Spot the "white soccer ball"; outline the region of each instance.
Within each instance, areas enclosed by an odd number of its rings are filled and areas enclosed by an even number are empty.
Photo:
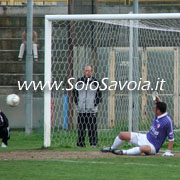
[[[7,96],[6,101],[7,105],[12,106],[18,106],[20,102],[20,97],[18,95],[14,94],[11,94]]]

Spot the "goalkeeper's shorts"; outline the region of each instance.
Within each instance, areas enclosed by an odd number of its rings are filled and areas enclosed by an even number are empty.
[[[151,153],[149,153],[153,155],[156,154],[156,150],[153,144],[151,144],[148,140],[146,136],[146,134],[138,133],[131,132],[131,138],[130,143],[136,146],[140,146],[138,147],[142,146],[147,145],[151,147]]]

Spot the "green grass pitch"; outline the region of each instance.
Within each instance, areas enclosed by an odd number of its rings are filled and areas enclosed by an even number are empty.
[[[81,180],[133,180],[131,179],[140,180],[176,180],[180,179],[180,171],[179,173],[180,165],[180,157],[167,158],[159,157],[119,157],[111,159],[92,159],[60,160],[56,159],[50,160],[29,160],[21,161],[23,160],[5,161],[1,161],[0,164],[1,169],[0,174],[0,179],[3,180],[32,180]]]
[[[36,160],[38,159],[28,160],[12,160],[0,159],[0,166],[1,167],[0,174],[0,180],[66,180],[157,180],[180,180],[180,157],[173,157],[149,156],[134,157],[120,156],[116,156],[113,158],[101,158],[91,159],[93,158],[85,159],[81,158],[81,151],[98,151],[100,148],[92,148],[88,147],[83,149],[74,147],[66,148],[56,147],[54,146],[48,150],[41,150],[44,151],[50,151],[51,154],[55,151],[79,151],[79,158],[73,159],[60,159],[56,158],[52,159],[44,159]],[[29,136],[25,136],[23,132],[11,132],[11,139],[9,142],[9,147],[5,149],[0,148],[0,155],[5,153],[8,158],[8,153],[15,152],[20,152],[24,151],[28,152],[34,150],[40,151],[43,143],[43,135],[35,133]],[[179,145],[174,149],[179,151]],[[162,148],[166,149],[166,145]]]

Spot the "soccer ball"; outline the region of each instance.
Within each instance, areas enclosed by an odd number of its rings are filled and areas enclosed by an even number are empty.
[[[7,96],[6,101],[7,105],[12,106],[18,106],[20,101],[20,97],[18,95],[14,94],[11,94]]]

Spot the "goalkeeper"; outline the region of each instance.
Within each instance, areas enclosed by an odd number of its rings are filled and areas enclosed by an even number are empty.
[[[0,110],[0,138],[2,139],[2,143],[1,147],[4,148],[6,148],[8,143],[6,142],[10,139],[10,135],[9,131],[10,129],[8,120],[5,114]]]
[[[120,132],[120,134],[116,137],[112,146],[110,147],[105,147],[101,149],[101,152],[111,152],[118,155],[139,155],[143,153],[147,155],[154,155],[159,152],[159,150],[162,146],[167,137],[168,137],[169,142],[168,143],[168,148],[163,155],[164,156],[173,156],[172,152],[171,154],[172,147],[173,149],[174,137],[173,122],[170,117],[166,111],[166,103],[162,102],[158,96],[157,92],[155,92],[155,98],[156,102],[154,106],[155,117],[150,128],[149,132],[146,134],[137,133],[133,132]],[[122,145],[124,141],[127,141],[136,146],[136,147],[133,148],[128,150],[118,150],[117,148]]]

